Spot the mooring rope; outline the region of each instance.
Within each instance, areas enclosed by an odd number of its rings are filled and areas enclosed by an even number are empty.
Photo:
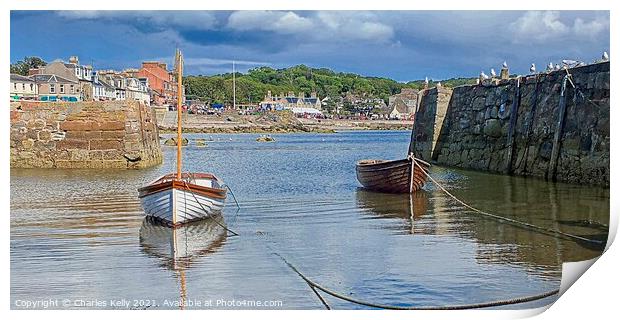
[[[320,298],[326,309],[331,309],[315,289],[317,289],[333,297],[356,304],[374,308],[393,310],[455,310],[476,309],[500,306],[530,302],[538,300],[555,295],[559,293],[559,289],[552,290],[544,293],[535,295],[480,303],[455,305],[433,306],[400,306],[388,305],[364,301],[352,297],[329,289],[312,280],[307,277],[285,258],[280,254],[274,251],[274,254],[284,261],[284,263],[306,282]]]
[[[535,301],[555,295],[559,293],[559,289],[548,291],[540,294],[509,299],[478,303],[454,305],[434,306],[396,306],[364,301],[330,289],[310,279],[276,250],[271,247],[262,233],[261,234],[267,247],[278,257],[295,273],[305,282],[327,310],[331,310],[331,307],[319,292],[320,291],[333,297],[355,304],[373,308],[392,310],[456,310],[477,309],[518,304]],[[494,216],[485,212],[481,211],[466,204],[453,196],[433,179],[423,168],[422,170],[427,176],[445,192],[464,205],[473,210],[478,211],[483,214]],[[197,199],[193,191],[184,180],[185,185],[203,210],[208,212]],[[239,234],[223,225],[215,219],[212,219],[219,225],[227,231],[238,237]],[[495,217],[510,221],[512,219],[496,216]],[[414,164],[421,168],[417,162]],[[514,223],[519,223],[515,219]],[[237,202],[238,210],[240,208]]]
[[[199,205],[204,212],[209,213],[209,211],[205,209],[194,193],[195,192],[191,189],[186,181],[183,181],[185,186],[190,192],[193,196],[195,200]],[[224,225],[222,224],[210,214],[207,214],[208,217],[214,221],[220,226],[227,231],[231,233],[235,236],[239,236],[239,234],[232,230],[228,228]]]
[[[509,222],[514,224],[544,232],[549,233],[560,235],[570,238],[574,240],[578,240],[586,242],[599,244],[603,244],[603,241],[599,240],[586,238],[584,237],[571,234],[555,229],[546,228],[534,225],[533,224],[505,217],[484,211],[476,208],[466,203],[455,196],[451,193],[441,184],[434,179],[426,170],[416,163],[418,167],[433,183],[449,196],[456,201],[466,207],[482,215]]]

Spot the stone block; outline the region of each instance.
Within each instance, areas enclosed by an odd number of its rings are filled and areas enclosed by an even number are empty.
[[[26,139],[21,142],[21,147],[25,150],[31,150],[33,148],[34,144],[34,140],[32,139]]]
[[[102,140],[90,140],[90,150],[104,150],[115,149],[119,150],[122,149],[123,145],[122,141],[118,140],[106,139],[105,140],[101,139]]]
[[[77,149],[83,149],[87,150],[89,147],[89,141],[81,139],[66,139],[58,141],[57,146],[58,148],[62,150]]]
[[[484,134],[488,136],[494,137],[496,138],[501,136],[502,128],[500,123],[499,120],[495,119],[490,119],[485,121],[485,124],[483,130]]]

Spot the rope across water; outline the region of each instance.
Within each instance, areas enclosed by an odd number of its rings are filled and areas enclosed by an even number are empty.
[[[440,306],[400,306],[390,305],[366,301],[332,290],[321,284],[312,280],[306,276],[294,265],[290,262],[280,253],[269,245],[269,242],[264,238],[264,234],[260,233],[265,241],[266,246],[278,257],[295,273],[307,284],[320,301],[324,308],[330,310],[331,308],[327,302],[318,291],[322,292],[336,298],[359,305],[374,308],[393,310],[455,310],[476,309],[518,304],[535,301],[555,295],[559,293],[559,289],[552,290],[541,294],[494,301],[469,304],[446,305]],[[235,235],[239,235],[238,233],[221,224],[215,220],[221,227]],[[194,194],[187,184],[186,186],[192,194]],[[429,176],[430,179],[437,184],[437,182]],[[419,166],[416,161],[415,165]]]

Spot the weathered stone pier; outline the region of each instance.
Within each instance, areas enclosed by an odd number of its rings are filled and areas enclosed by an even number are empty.
[[[609,186],[610,132],[610,84],[609,61],[585,66],[509,79],[489,81],[476,85],[462,86],[451,89],[439,87],[423,91],[416,117],[416,122],[410,148],[418,157],[438,164],[476,170],[536,177],[557,181]]]
[[[24,101],[11,104],[10,162],[11,168],[144,168],[162,163],[162,156],[156,119],[152,111],[149,107],[134,101],[78,102],[61,102],[55,103],[45,102]]]

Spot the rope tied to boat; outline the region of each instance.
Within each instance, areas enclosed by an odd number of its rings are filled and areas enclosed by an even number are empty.
[[[542,227],[529,223],[505,217],[495,214],[484,211],[474,207],[466,203],[455,196],[451,193],[441,184],[432,177],[426,170],[416,163],[416,165],[436,186],[453,199],[462,205],[475,212],[485,216],[490,217],[507,222],[543,232],[544,233],[549,233],[559,235],[575,240],[602,245],[604,241],[593,239],[571,234],[555,229],[548,228]]]
[[[225,226],[212,216],[213,215],[207,214],[208,218],[213,220],[214,221],[221,227],[235,236],[239,236],[239,234]],[[194,192],[191,188],[186,181],[183,180],[185,187],[189,190],[192,195],[194,199],[199,205],[203,211],[208,212],[197,198]]]

